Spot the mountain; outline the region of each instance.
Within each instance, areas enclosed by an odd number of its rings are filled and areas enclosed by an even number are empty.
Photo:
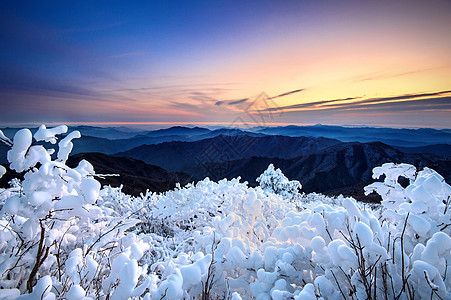
[[[255,137],[261,136],[265,136],[265,134],[261,133],[257,133],[243,130],[235,128],[221,128],[209,132],[204,134],[197,137],[198,138],[197,140],[216,137],[220,135],[236,136],[240,135],[257,136]]]
[[[102,183],[115,185],[124,184],[129,193],[137,193],[149,188],[155,191],[169,190],[179,180],[182,184],[191,181],[190,177],[200,180],[208,176],[212,179],[232,178],[240,176],[252,185],[256,184],[255,179],[272,163],[283,171],[288,178],[298,180],[303,184],[305,192],[320,192],[330,194],[344,193],[362,199],[363,187],[372,181],[371,176],[373,168],[385,162],[405,162],[421,167],[430,166],[444,176],[447,181],[451,181],[451,146],[448,142],[451,130],[419,129],[402,129],[358,127],[354,128],[335,126],[317,125],[313,126],[295,126],[254,128],[252,132],[239,129],[227,128],[212,130],[196,127],[187,127],[177,126],[165,129],[144,132],[131,130],[124,128],[71,127],[71,129],[86,130],[81,139],[74,139],[74,157],[70,160],[84,157],[94,165],[98,173],[120,173],[122,177],[108,177]],[[0,144],[0,163],[6,164],[7,147]],[[5,128],[4,133],[8,136],[13,137],[17,128]],[[361,142],[342,142],[338,140],[356,140]],[[85,133],[93,133],[100,136],[89,136]],[[314,136],[333,136],[335,139]],[[440,143],[424,144],[440,140]],[[129,138],[118,138],[128,134]],[[392,146],[380,141],[388,141]],[[303,134],[311,137],[297,136]],[[366,142],[376,140],[379,142]]]
[[[169,128],[150,131],[146,130],[138,130],[126,127],[102,127],[81,125],[79,126],[68,126],[68,132],[79,130],[82,136],[87,136],[111,140],[124,140],[136,138],[151,137],[176,136],[191,136],[209,133],[209,129],[196,127],[192,128],[186,127],[176,126]],[[5,128],[1,128],[5,135],[12,138],[19,128],[14,128],[9,127]],[[37,129],[37,127],[29,127],[33,134]]]
[[[216,137],[220,135],[228,135],[230,136],[241,135],[265,136],[263,134],[255,133],[251,133],[237,129],[229,129],[225,128],[212,131],[208,129],[196,127],[192,128],[176,126],[170,128],[146,132],[126,132],[125,129],[118,130],[117,128],[106,128],[87,126],[77,126],[69,128],[69,132],[76,130],[80,130],[82,134],[81,138],[73,140],[74,148],[72,154],[91,152],[97,152],[107,154],[113,154],[119,152],[123,152],[142,145],[152,145],[166,142],[181,141],[196,141]],[[0,163],[7,163],[6,158],[7,147],[0,143]],[[17,130],[17,128],[6,128],[4,134],[12,138]],[[49,145],[45,147],[57,149],[57,145]],[[118,138],[122,136],[129,136],[126,138]],[[36,131],[35,127],[32,132]]]
[[[81,138],[73,140],[74,147],[73,154],[83,153],[88,152],[97,152],[107,154],[112,154],[118,152],[125,151],[142,145],[149,144],[157,144],[162,142],[171,141],[178,138],[173,136],[167,137],[148,137],[140,135],[138,136],[126,139],[116,139],[110,140],[110,139],[88,136],[82,136]]]
[[[432,145],[413,147],[394,147],[396,148],[403,152],[408,153],[426,153],[445,156],[451,156],[451,145],[445,144],[435,144],[437,145]]]
[[[244,136],[220,136],[215,138],[194,142],[173,142],[135,148],[122,155],[140,154],[150,160],[166,166],[165,169],[179,170],[184,172],[171,172],[154,165],[150,165],[141,160],[125,157],[111,156],[98,153],[77,154],[69,158],[68,165],[75,166],[82,158],[92,162],[97,173],[104,174],[120,174],[120,177],[108,177],[100,180],[102,184],[117,186],[123,183],[125,192],[136,195],[148,189],[158,192],[172,189],[177,181],[183,184],[208,177],[215,181],[225,178],[235,178],[239,176],[252,186],[256,185],[255,179],[272,163],[284,173],[291,180],[297,179],[302,183],[304,192],[317,192],[333,195],[341,194],[353,196],[361,200],[372,199],[363,196],[363,187],[374,181],[371,177],[373,168],[386,162],[409,163],[421,168],[426,166],[432,168],[444,176],[446,181],[451,182],[451,157],[428,154],[406,153],[380,142],[364,143],[341,143],[335,140],[326,139],[296,138],[277,136],[254,137]],[[2,180],[4,186],[14,175],[10,170]],[[294,153],[295,157],[289,156]]]
[[[128,139],[140,135],[144,134],[148,131],[135,130],[125,127],[105,127],[89,126],[81,125],[79,126],[69,126],[68,132],[72,131],[77,130],[84,136],[89,136],[101,138],[105,138],[110,140],[121,139]]]
[[[139,195],[139,193],[144,192],[148,189],[154,192],[164,192],[175,188],[176,183],[180,183],[183,187],[192,180],[190,176],[181,172],[169,172],[157,166],[149,165],[141,161],[125,157],[116,157],[98,153],[84,153],[68,157],[67,165],[74,168],[83,159],[88,160],[93,166],[97,174],[118,174],[121,176],[108,176],[103,179],[97,178],[102,185],[110,185],[116,187],[122,184],[124,193],[134,195]]]
[[[179,126],[174,126],[169,128],[156,130],[145,133],[144,135],[150,137],[172,136],[193,136],[197,135],[206,134],[210,132],[210,130],[205,128],[195,127],[194,128]]]
[[[183,170],[197,179],[207,176],[214,180],[225,178],[234,178],[239,176],[244,180],[249,182],[252,186],[257,184],[255,180],[267,167],[271,163],[278,168],[291,180],[296,179],[302,183],[304,192],[319,192],[329,194],[344,194],[363,199],[363,187],[372,182],[372,169],[386,162],[409,163],[421,168],[427,166],[432,168],[444,176],[447,181],[451,180],[451,158],[425,154],[414,154],[404,153],[392,147],[379,142],[370,143],[344,143],[335,145],[318,152],[304,155],[290,159],[263,157],[253,157],[223,162],[209,162]]]
[[[428,128],[410,129],[385,128],[373,127],[348,127],[323,125],[320,124],[312,126],[296,126],[294,125],[278,127],[259,127],[252,129],[256,132],[266,134],[293,136],[298,136],[323,137],[337,139],[344,142],[367,142],[380,141],[392,146],[410,147],[423,146],[435,144],[447,144],[451,145],[451,133],[447,129],[441,130]]]
[[[341,143],[334,139],[319,138],[293,137],[279,136],[268,136],[256,137],[245,135],[220,135],[216,137],[192,142],[175,142],[163,143],[155,145],[143,145],[124,152],[117,153],[115,156],[124,156],[142,160],[147,163],[157,165],[171,171],[178,171],[208,162],[222,162],[255,156],[270,157],[289,158],[314,153],[324,148]]]
[[[108,154],[113,154],[119,152],[123,152],[142,145],[152,145],[161,143],[178,141],[183,142],[197,141],[214,137],[221,135],[229,135],[229,136],[250,134],[254,136],[264,136],[263,134],[249,133],[239,130],[226,129],[211,131],[210,130],[201,128],[171,127],[171,128],[158,131],[152,131],[145,135],[139,135],[125,139],[109,139],[84,135],[79,139],[73,139],[74,147],[74,154],[89,152],[98,152]],[[164,131],[167,135],[162,135]]]

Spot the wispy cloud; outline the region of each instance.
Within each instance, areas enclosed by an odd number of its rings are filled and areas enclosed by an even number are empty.
[[[238,105],[246,102],[251,98],[242,98],[244,99],[234,100],[226,100],[218,101],[214,104],[218,106],[225,105]]]
[[[434,99],[447,99],[447,97],[441,98],[436,98],[434,97],[445,95],[451,93],[450,89],[445,91],[431,92],[427,93],[407,94],[397,96],[374,98],[370,98],[359,100],[362,97],[354,97],[338,99],[326,100],[297,104],[279,107],[273,107],[260,110],[257,112],[290,111],[313,110],[319,110],[342,109],[340,110],[349,109],[361,109],[368,108],[372,105],[385,106],[401,105],[406,105],[409,103],[415,104],[413,103],[425,105],[427,103],[431,104]],[[425,101],[420,101],[426,97],[431,97],[433,98],[424,99]]]
[[[328,104],[324,105],[324,108],[331,107],[342,107],[340,108],[351,107],[362,106],[375,103],[395,103],[399,101],[406,102],[401,100],[406,100],[417,99],[427,97],[434,97],[444,95],[451,93],[451,89],[446,91],[433,92],[427,93],[407,94],[396,96],[389,97],[371,98],[358,101],[355,101],[351,103]],[[417,101],[419,100],[414,100]]]
[[[356,104],[342,105],[337,107],[333,107],[329,109],[336,110],[355,110],[376,111],[386,112],[407,111],[434,110],[451,110],[451,97],[441,97],[437,98],[431,98],[412,100],[371,103],[366,105]]]
[[[421,73],[429,71],[437,70],[445,68],[450,66],[442,66],[440,67],[428,68],[396,73],[378,73],[360,76],[355,77],[351,79],[352,81],[359,82],[375,80],[380,80],[384,79],[400,77],[415,74]]]
[[[121,95],[103,93],[94,88],[87,87],[79,82],[73,82],[65,80],[59,80],[43,74],[36,74],[15,69],[7,66],[5,69],[0,70],[0,102],[4,101],[8,101],[8,97],[2,95],[14,95],[23,99],[28,98],[32,101],[34,97],[41,97],[74,101],[109,102],[134,102],[136,100],[127,96]]]
[[[75,33],[92,32],[103,31],[115,29],[119,27],[132,23],[129,21],[118,21],[116,22],[104,23],[100,23],[96,25],[83,27],[77,27],[61,30],[62,33]]]
[[[224,100],[218,101],[214,104],[217,106],[227,105],[228,106],[233,106],[242,104],[247,102],[252,99],[250,98],[242,98],[244,99],[232,100]],[[272,97],[269,97],[266,99],[271,100],[282,97],[301,92],[305,90],[306,89],[299,89],[295,90],[283,93]],[[268,111],[273,110],[278,110],[278,108],[276,109],[268,109]]]
[[[301,103],[292,105],[277,107],[273,107],[264,109],[263,111],[269,111],[267,112],[274,111],[280,111],[297,109],[312,108],[318,107],[322,105],[337,102],[345,101],[349,101],[361,98],[362,97],[350,97],[352,98],[348,98],[336,99],[319,101],[306,103]]]
[[[107,58],[119,58],[133,56],[145,54],[145,52],[139,51],[135,51],[131,52],[124,53],[113,55],[107,56]]]
[[[102,92],[112,92],[133,91],[137,91],[158,90],[171,90],[171,89],[183,91],[188,92],[199,90],[227,91],[231,89],[227,88],[223,88],[223,86],[229,86],[237,83],[205,83],[203,84],[188,84],[166,85],[157,85],[144,87],[132,88],[122,88],[106,90]]]
[[[208,93],[197,91],[192,91],[194,92],[190,92],[188,98],[194,100],[198,101],[202,103],[214,103],[218,100]]]
[[[268,99],[274,99],[286,96],[297,93],[304,91],[306,89],[298,89],[296,90],[295,90],[283,93],[276,96],[271,97]]]

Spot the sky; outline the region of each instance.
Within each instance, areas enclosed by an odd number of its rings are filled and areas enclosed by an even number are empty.
[[[382,126],[451,128],[451,0],[389,0],[229,1],[25,1],[1,0],[0,9],[0,124],[182,124],[220,124],[232,126],[262,126],[296,124],[372,125]]]

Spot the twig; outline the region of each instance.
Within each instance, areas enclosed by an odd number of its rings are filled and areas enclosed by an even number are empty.
[[[43,225],[42,224],[42,220],[40,220],[40,224],[41,230],[40,239],[37,252],[35,265],[34,266],[29,276],[27,283],[27,290],[31,293],[36,281],[36,278],[35,278],[40,266],[41,266],[47,257],[49,253],[49,247],[44,246],[45,234],[45,229]]]
[[[438,287],[434,285],[432,284],[434,283],[431,283],[426,271],[423,271],[424,273],[425,278],[428,284],[431,288],[432,289],[431,296],[431,300],[432,298],[432,294],[434,294],[441,300],[443,300],[442,296],[441,298],[440,296],[437,291],[438,291]]]
[[[401,236],[401,250],[402,262],[401,260],[402,268],[402,279],[403,283],[402,288],[396,299],[399,299],[405,289],[406,283],[407,285],[407,280],[405,274],[405,270],[404,251],[404,236],[407,224],[408,219],[410,214],[410,211],[407,215]]]
[[[214,280],[215,274],[214,275],[215,268],[214,264],[215,264],[214,258],[215,250],[217,246],[215,247],[216,242],[215,237],[215,233],[213,233],[213,242],[211,248],[211,254],[212,256],[210,264],[208,269],[206,281],[205,281],[201,297],[202,300],[207,300],[211,298],[210,295],[212,289],[214,284]]]
[[[61,238],[61,239],[58,244],[58,248],[56,257],[58,266],[58,269],[59,281],[61,281],[62,274],[61,273],[61,267],[60,258],[61,246],[62,242],[64,239],[64,237],[72,226],[72,224],[70,224],[70,225],[64,233]]]
[[[89,254],[90,250],[91,251],[95,244],[99,242],[103,237],[116,229],[120,226],[122,225],[122,221],[121,221],[114,226],[114,227],[102,234],[100,234],[96,241],[88,248],[85,255]]]
[[[341,288],[340,284],[337,279],[333,271],[331,269],[331,272],[339,289],[340,292],[344,299],[346,300],[347,298],[342,289]]]
[[[161,300],[165,298],[167,294],[168,288],[166,288],[164,293],[160,299]]]

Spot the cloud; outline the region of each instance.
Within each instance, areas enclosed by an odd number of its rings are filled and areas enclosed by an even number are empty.
[[[219,92],[229,91],[229,88],[223,88],[218,86],[227,86],[237,84],[235,83],[222,83],[224,84],[216,83],[206,83],[204,84],[189,84],[167,85],[158,85],[145,87],[133,88],[124,88],[105,90],[102,92],[113,92],[132,91],[136,91],[159,90],[171,90],[183,92],[195,92],[200,90],[204,91]]]
[[[104,31],[113,29],[132,23],[129,21],[118,21],[116,22],[112,22],[108,23],[104,22],[102,24],[91,26],[81,27],[77,27],[61,30],[60,31],[64,33],[76,33],[91,32]]]
[[[440,96],[451,93],[451,89],[446,91],[433,92],[427,93],[407,94],[396,96],[375,98],[371,98],[355,101],[353,101],[362,98],[360,97],[355,97],[318,101],[305,103],[301,103],[287,106],[267,108],[263,110],[259,110],[258,112],[269,112],[278,111],[282,112],[288,110],[293,111],[306,109],[325,110],[329,110],[333,109],[337,110],[354,109],[361,109],[368,108],[372,105],[383,105],[387,106],[400,105],[407,105],[408,102],[417,103],[417,104],[421,103],[419,98]],[[429,102],[437,98],[424,99]]]
[[[202,103],[214,103],[218,100],[212,97],[207,93],[196,91],[190,93],[190,96],[187,97],[193,100],[198,101]]]
[[[391,103],[395,103],[400,100],[407,100],[427,97],[431,97],[438,96],[446,94],[451,93],[451,89],[446,91],[432,92],[428,93],[412,94],[407,94],[396,96],[389,97],[371,98],[353,102],[351,103],[328,104],[324,105],[324,108],[331,107],[337,108],[338,107],[344,108],[349,107],[365,106],[374,103],[384,103],[388,102]],[[405,101],[400,102],[405,104]],[[419,100],[414,100],[417,101]]]
[[[336,99],[319,101],[306,103],[302,103],[291,105],[286,106],[278,107],[267,108],[261,111],[269,111],[267,112],[274,111],[281,111],[289,109],[313,108],[321,105],[330,103],[344,101],[348,101],[358,99],[362,97],[350,97],[352,98],[348,98]]]
[[[244,99],[234,100],[226,100],[218,101],[214,104],[217,106],[226,105],[236,105],[241,104],[246,102],[251,98],[242,98]]]
[[[145,52],[139,51],[136,51],[132,52],[124,53],[113,55],[107,56],[107,58],[119,58],[133,56],[145,54]]]
[[[333,110],[360,110],[369,111],[392,112],[430,110],[440,111],[447,110],[451,110],[451,97],[441,97],[439,98],[432,98],[402,101],[382,102],[375,103],[371,103],[366,105],[356,104],[352,104],[331,108]]]
[[[318,123],[335,124],[362,124],[366,125],[375,124],[387,126],[412,126],[417,127],[424,126],[428,126],[444,128],[450,128],[451,124],[449,118],[451,111],[451,95],[441,97],[417,99],[412,99],[401,101],[392,101],[373,103],[363,105],[348,103],[339,106],[323,108],[299,109],[285,110],[280,113],[281,119],[275,119],[282,123],[309,123],[314,124]],[[269,120],[275,113],[270,111],[262,111],[256,114]]]
[[[273,97],[268,98],[270,99],[274,99],[286,96],[297,93],[304,91],[306,89],[298,89],[296,90],[295,90],[283,93]]]
[[[395,73],[389,74],[391,73],[379,74],[374,74],[359,76],[355,77],[351,79],[355,82],[361,82],[365,81],[378,80],[390,78],[400,77],[404,76],[409,75],[431,71],[441,69],[444,67],[436,67],[434,68],[427,68],[423,69],[404,72],[399,73]]]
[[[66,95],[85,96],[92,96],[92,91],[89,90],[82,87],[77,86],[56,81],[49,78],[38,77],[32,74],[27,74],[24,72],[18,72],[12,68],[4,72],[0,71],[0,91],[38,95],[52,96],[56,94],[62,96]]]
[[[82,83],[73,82],[69,80],[59,79],[43,74],[36,74],[23,70],[19,70],[10,66],[6,66],[5,68],[0,70],[0,104],[4,105],[9,102],[11,97],[19,99],[21,103],[33,102],[37,97],[42,101],[40,105],[51,107],[48,104],[58,100],[64,101],[79,102],[87,101],[92,102],[124,103],[127,102],[135,102],[137,100],[123,95],[111,94],[104,93],[88,86],[84,87]]]
[[[248,102],[251,98],[242,98],[244,99],[234,100],[224,100],[218,101],[214,104],[218,106],[225,105],[237,105]],[[299,89],[295,90],[283,93],[276,96],[266,98],[269,100],[271,100],[282,97],[297,93],[298,93],[305,90],[306,89]]]

